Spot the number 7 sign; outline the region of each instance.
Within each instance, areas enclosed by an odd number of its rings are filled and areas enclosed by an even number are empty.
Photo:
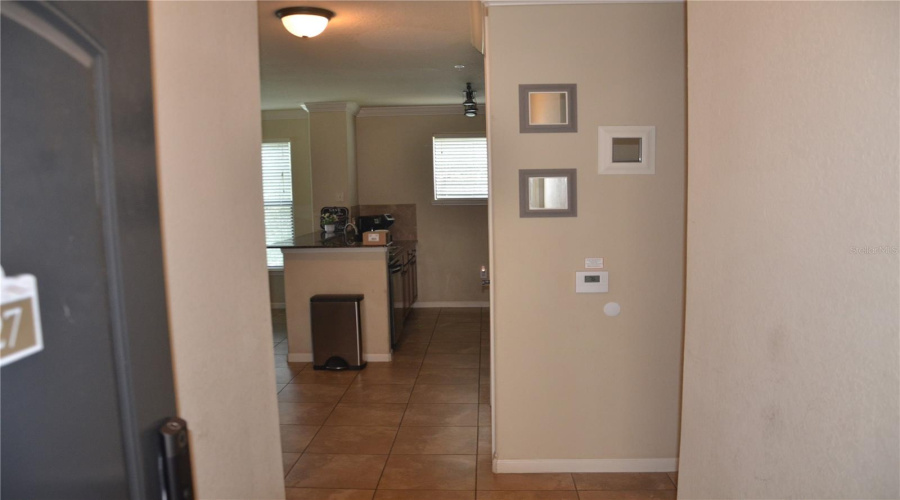
[[[4,366],[42,350],[43,344],[37,290],[37,285],[35,276],[25,274],[13,277],[4,276],[0,268],[0,317],[2,324],[0,331],[0,366]]]

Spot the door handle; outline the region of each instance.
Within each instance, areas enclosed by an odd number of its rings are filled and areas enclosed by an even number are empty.
[[[161,478],[163,483],[164,500],[193,500],[194,496],[191,465],[191,461],[186,422],[179,418],[173,417],[166,420],[159,430],[162,443],[162,453],[160,459]]]

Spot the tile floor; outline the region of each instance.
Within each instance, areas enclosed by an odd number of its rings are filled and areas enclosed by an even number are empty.
[[[314,371],[309,363],[288,363],[284,311],[273,311],[274,346],[285,480],[288,500],[395,500],[416,499],[439,500],[620,500],[676,499],[677,474],[659,473],[637,474],[492,474],[491,463],[488,309],[413,309],[407,321],[404,339],[389,363],[371,363],[360,372],[334,372]]]

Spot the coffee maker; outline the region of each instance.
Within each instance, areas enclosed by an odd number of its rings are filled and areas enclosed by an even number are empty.
[[[362,234],[369,231],[384,229],[388,229],[394,222],[394,218],[389,214],[381,214],[383,215],[365,216],[358,216],[358,229],[357,240],[362,242]]]

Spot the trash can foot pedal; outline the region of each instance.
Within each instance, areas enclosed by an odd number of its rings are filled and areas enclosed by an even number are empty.
[[[344,359],[338,356],[332,356],[326,361],[324,365],[314,365],[313,370],[330,370],[334,371],[353,370],[362,370],[367,364],[367,362],[363,362],[359,365],[351,365]]]

